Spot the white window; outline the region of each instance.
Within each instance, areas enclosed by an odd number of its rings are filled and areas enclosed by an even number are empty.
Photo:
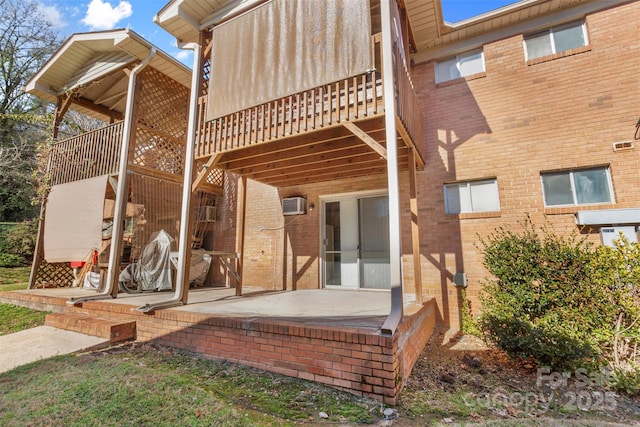
[[[560,26],[551,28],[542,32],[527,36],[524,41],[527,60],[531,60],[541,57],[558,53],[568,50],[587,45],[587,35],[584,21],[580,21]]]
[[[483,53],[482,49],[476,50],[457,55],[453,57],[437,62],[435,67],[436,73],[436,83],[443,82],[483,72],[485,71],[485,67]]]
[[[500,207],[497,180],[495,179],[487,180],[462,182],[447,184],[444,185],[445,205],[445,209],[446,213],[451,214],[478,212],[486,212],[499,211]]]
[[[609,170],[605,167],[588,169],[545,173],[541,174],[542,183],[545,206],[555,206],[578,205],[609,203],[613,203],[613,194]]]

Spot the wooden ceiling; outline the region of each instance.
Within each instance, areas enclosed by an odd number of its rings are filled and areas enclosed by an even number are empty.
[[[273,186],[284,187],[349,178],[377,175],[387,173],[387,159],[344,125],[340,124],[312,132],[228,152],[221,155],[215,166]],[[368,119],[353,123],[381,146],[385,147],[385,138],[384,115]],[[401,170],[408,170],[408,150],[402,139],[398,137],[398,163]]]

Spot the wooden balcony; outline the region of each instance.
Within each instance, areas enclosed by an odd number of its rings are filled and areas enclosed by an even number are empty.
[[[205,121],[207,95],[201,97],[198,106],[198,130],[196,144],[196,158],[204,160],[214,155],[218,158],[216,166],[274,186],[286,186],[383,173],[387,166],[383,153],[386,148],[383,80],[379,72],[374,70],[354,77],[305,91],[209,121]],[[398,132],[398,156],[400,169],[408,169],[408,148],[415,149],[418,167],[424,166],[423,122],[417,99],[407,70],[401,65],[395,69],[397,111],[396,124]]]
[[[118,173],[123,132],[123,122],[118,122],[108,126],[54,143],[51,148],[49,166],[51,186],[104,175],[114,175]],[[181,183],[184,164],[184,142],[139,122],[135,131],[135,140],[129,162],[128,170],[142,174]],[[212,192],[220,192],[224,176],[220,169],[212,169],[203,184]]]

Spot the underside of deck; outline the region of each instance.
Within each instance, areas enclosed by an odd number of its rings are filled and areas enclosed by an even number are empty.
[[[373,147],[386,149],[384,115],[344,124],[338,124],[300,135],[289,136],[264,144],[258,144],[225,152],[219,155],[217,167],[245,176],[251,179],[275,186],[297,185],[386,173],[387,165],[385,157]],[[408,148],[398,137],[398,154],[399,168],[405,171],[408,167]],[[361,135],[354,134],[354,130],[362,133]],[[363,141],[363,133],[368,143]]]
[[[387,292],[311,290],[290,292],[245,289],[245,296],[236,297],[232,288],[211,288],[195,289],[190,292],[190,304],[145,314],[135,310],[138,306],[165,298],[164,293],[123,294],[117,299],[88,301],[77,307],[66,304],[67,299],[96,293],[78,288],[57,288],[7,292],[0,292],[0,302],[55,312],[134,322],[138,341],[151,341],[291,376],[319,382],[358,394],[374,397],[390,404],[395,403],[403,384],[432,332],[435,322],[435,308],[432,300],[420,306],[407,307],[405,318],[393,336],[382,335],[379,330],[389,310],[389,296]]]

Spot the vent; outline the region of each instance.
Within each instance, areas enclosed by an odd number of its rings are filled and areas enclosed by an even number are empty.
[[[619,151],[630,150],[634,148],[634,146],[633,141],[622,141],[620,142],[616,142],[612,144],[614,152]]]
[[[304,214],[306,211],[306,200],[302,197],[292,197],[288,198],[284,198],[282,201],[282,207],[283,215],[295,215]]]

